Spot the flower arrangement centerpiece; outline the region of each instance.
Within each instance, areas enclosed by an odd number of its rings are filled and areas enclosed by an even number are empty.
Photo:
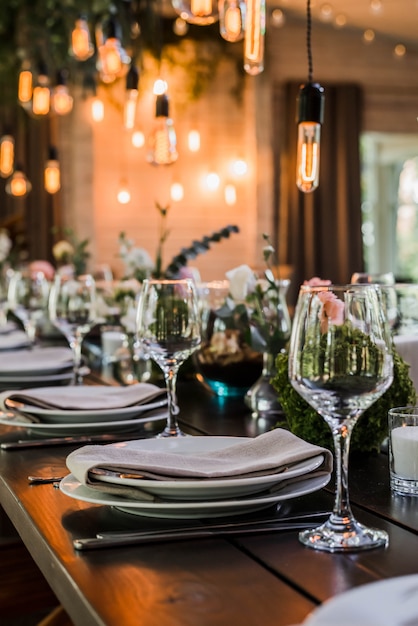
[[[55,261],[60,272],[81,275],[85,273],[87,268],[87,263],[91,253],[88,251],[89,239],[79,240],[72,228],[65,228],[63,231],[63,238],[56,242],[53,247],[52,252]]]
[[[393,382],[387,391],[368,409],[362,414],[352,434],[351,451],[364,452],[378,451],[387,434],[387,420],[388,410],[394,406],[404,406],[416,403],[416,394],[413,383],[409,376],[409,365],[402,359],[393,345]],[[324,419],[303,399],[290,383],[288,373],[288,354],[283,352],[276,357],[276,374],[272,380],[272,384],[278,395],[279,401],[283,409],[288,428],[295,434],[308,441],[329,448],[333,447],[331,431]],[[344,324],[338,325],[339,309],[344,304],[339,300],[334,298],[332,293],[325,291],[318,294],[323,302],[323,317],[320,323],[324,333],[318,340],[322,342],[326,341],[326,328],[329,316],[333,318],[338,348],[336,353],[343,363],[345,354],[350,350],[350,358],[354,358],[353,346],[357,334],[359,347],[358,358],[361,358],[361,347],[368,339],[361,330],[351,331],[350,341],[347,340],[347,330]],[[330,285],[330,282],[315,278],[304,283],[314,285]],[[305,349],[304,367],[310,368],[309,349]]]
[[[232,233],[239,233],[239,228],[235,225],[229,225],[209,235],[193,241],[190,246],[182,248],[180,252],[172,258],[169,264],[164,267],[163,255],[164,251],[164,245],[169,235],[170,231],[167,226],[167,220],[169,208],[156,203],[156,207],[160,216],[159,238],[154,262],[145,248],[136,246],[133,240],[128,238],[124,232],[119,233],[119,256],[122,260],[124,265],[124,279],[136,278],[140,283],[146,278],[176,278],[181,277],[189,261],[201,254],[208,251],[213,243],[217,243],[224,239],[229,238]]]
[[[264,244],[263,255],[266,266],[261,276],[245,264],[226,272],[227,281],[220,286],[219,282],[206,284],[208,302],[205,312],[205,335],[202,347],[196,356],[197,366],[206,383],[219,395],[243,396],[263,374],[268,385],[276,355],[285,347],[290,335],[290,318],[285,297],[289,282],[277,279],[274,275],[271,264],[271,260],[274,250],[267,235],[263,234]],[[277,393],[271,400],[277,403]]]

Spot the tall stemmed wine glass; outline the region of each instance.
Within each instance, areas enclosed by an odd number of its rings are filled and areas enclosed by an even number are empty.
[[[366,527],[354,518],[349,502],[348,469],[350,438],[353,427],[362,413],[378,399],[389,387],[393,378],[393,365],[390,328],[385,317],[381,291],[378,286],[361,284],[341,286],[301,286],[293,322],[289,351],[289,378],[294,388],[324,419],[332,431],[334,447],[336,482],[336,494],[333,510],[328,520],[318,528],[302,531],[299,536],[302,543],[313,548],[330,552],[344,552],[367,549],[387,545],[389,537],[385,531]]]
[[[58,275],[57,274],[52,285],[48,304],[50,320],[65,336],[73,352],[74,361],[73,370],[73,384],[82,384],[83,380],[81,373],[82,353],[82,342],[85,336],[97,322],[95,281],[91,275],[86,274],[76,278]]]
[[[48,303],[50,284],[43,272],[39,271],[33,272],[26,270],[15,272],[11,277],[8,288],[8,305],[10,309],[14,314],[22,323],[31,345],[34,346],[36,342],[36,338],[37,328],[40,321],[44,316]]]
[[[167,389],[168,403],[168,417],[166,427],[158,437],[171,437],[184,436],[177,422],[177,416],[179,412],[176,395],[176,384],[178,370],[185,360],[199,347],[201,339],[200,323],[197,292],[193,281],[189,279],[167,280],[144,280],[138,304],[137,317],[137,336],[146,352],[159,366],[163,373]]]

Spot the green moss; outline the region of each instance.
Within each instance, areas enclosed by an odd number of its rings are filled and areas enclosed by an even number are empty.
[[[411,405],[416,403],[416,393],[409,375],[409,366],[394,349],[394,378],[391,386],[359,419],[353,430],[351,442],[351,450],[361,452],[378,451],[387,434],[387,420],[388,410],[393,407]],[[295,391],[288,378],[288,357],[287,353],[280,353],[276,361],[277,373],[271,382],[277,392],[279,400],[285,414],[288,427],[296,435],[307,441],[332,449],[333,445],[331,432],[329,427],[322,417]]]

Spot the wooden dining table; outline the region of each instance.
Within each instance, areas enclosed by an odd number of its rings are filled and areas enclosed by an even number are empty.
[[[350,489],[352,506],[357,519],[365,524],[386,530],[389,535],[389,547],[348,553],[326,553],[305,547],[298,541],[298,530],[276,531],[260,534],[185,540],[84,551],[74,550],[74,538],[91,537],[102,530],[148,529],[170,525],[170,521],[131,515],[108,506],[72,499],[50,484],[28,485],[28,475],[66,475],[66,456],[77,446],[60,446],[0,451],[0,501],[5,514],[59,601],[76,626],[287,626],[299,624],[317,607],[335,596],[358,586],[393,577],[418,573],[418,498],[391,494],[389,483],[388,456],[384,453],[353,455],[350,461]],[[214,395],[196,380],[186,379],[179,382],[180,424],[189,435],[236,436],[255,436],[274,427],[277,417],[253,417],[241,398],[221,398]],[[334,497],[334,485],[333,481],[319,491],[280,503],[276,515],[331,510]],[[0,442],[11,441],[28,435],[20,429],[0,426]],[[161,425],[155,422],[137,436],[152,436]]]

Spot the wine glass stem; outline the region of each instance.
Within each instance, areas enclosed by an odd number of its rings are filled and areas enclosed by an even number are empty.
[[[170,368],[165,374],[165,381],[167,390],[168,406],[168,411],[167,424],[164,433],[170,436],[175,436],[179,434],[180,430],[177,421],[177,416],[179,413],[179,409],[177,401],[176,388],[177,376],[178,368]]]
[[[81,350],[82,346],[82,339],[75,337],[70,341],[70,346],[73,352],[73,357],[74,361],[73,368],[73,384],[76,385],[82,384],[82,376],[80,376],[80,370],[82,358],[82,354]]]
[[[352,420],[351,423],[343,425],[333,430],[336,482],[336,490],[335,501],[331,517],[331,521],[339,525],[341,524],[346,525],[348,520],[353,518],[349,500],[348,473],[349,455],[349,451],[351,435],[354,424]]]

